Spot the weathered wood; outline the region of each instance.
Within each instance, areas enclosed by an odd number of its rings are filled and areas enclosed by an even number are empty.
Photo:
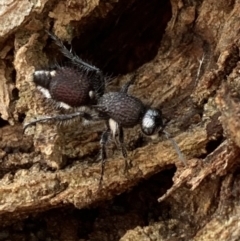
[[[151,5],[145,1],[71,1],[43,1],[33,2],[23,1],[1,1],[0,6],[0,111],[1,115],[0,142],[0,217],[1,223],[0,240],[23,240],[31,237],[31,240],[204,240],[238,240],[240,236],[239,227],[239,174],[240,136],[239,127],[240,99],[239,28],[240,2],[211,0],[193,1],[152,1]],[[95,160],[99,151],[99,141],[101,133],[104,129],[104,123],[100,122],[86,125],[82,120],[75,121],[69,125],[39,124],[29,128],[23,133],[23,123],[39,115],[49,115],[59,113],[37,92],[32,80],[32,74],[35,69],[44,68],[54,62],[54,58],[61,59],[57,49],[44,32],[45,28],[51,28],[62,40],[70,42],[78,54],[82,53],[83,57],[90,56],[90,60],[106,72],[118,76],[106,90],[119,89],[136,72],[136,82],[129,92],[153,107],[161,107],[167,122],[166,130],[174,137],[186,159],[187,165],[183,165],[169,140],[162,136],[154,142],[141,136],[139,127],[126,130],[125,135],[129,157],[132,163],[131,169],[124,173],[124,161],[119,150],[109,145],[109,156],[103,181],[103,187],[99,191],[99,183],[101,164]],[[17,222],[20,229],[13,229]]]

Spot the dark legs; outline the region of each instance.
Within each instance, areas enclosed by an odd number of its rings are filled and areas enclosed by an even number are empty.
[[[125,160],[125,163],[124,172],[129,171],[127,170],[131,167],[131,163],[128,163],[127,156],[127,152],[126,148],[124,144],[124,134],[123,129],[120,125],[119,128],[119,143],[121,148],[122,154]]]
[[[121,148],[122,154],[124,158],[127,158],[127,153],[124,143],[124,135],[123,128],[121,127],[119,127],[119,143]]]
[[[124,84],[121,89],[120,92],[127,93],[128,91],[128,87],[129,89],[130,85],[134,84],[136,76],[135,74],[131,79],[131,80]]]
[[[106,149],[106,145],[108,141],[110,132],[110,130],[108,126],[107,130],[105,130],[102,134],[100,142],[101,148],[101,174],[99,183],[99,187],[101,188],[104,174],[105,164],[107,158]]]
[[[101,148],[101,173],[99,187],[101,187],[103,179],[105,167],[105,165],[107,158],[106,149],[106,145],[109,139],[110,133],[111,135],[111,130],[107,122],[107,128],[102,134],[100,142]],[[118,140],[122,153],[123,156],[125,160],[125,164],[124,171],[125,172],[131,167],[131,163],[128,163],[127,156],[127,152],[126,148],[124,144],[124,135],[123,128],[120,126],[118,126]],[[111,138],[115,139],[115,135]]]
[[[97,120],[97,116],[94,116],[84,112],[74,112],[76,113],[67,114],[52,116],[45,116],[41,117],[38,119],[25,124],[24,125],[24,131],[30,126],[35,124],[39,122],[43,122],[52,121],[62,122],[73,119],[73,118],[77,117],[81,117],[85,119],[90,121],[93,120]]]

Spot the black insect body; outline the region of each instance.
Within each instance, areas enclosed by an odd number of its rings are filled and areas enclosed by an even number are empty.
[[[44,94],[46,98],[49,98],[57,102],[59,106],[68,109],[73,107],[77,107],[94,104],[96,101],[96,94],[98,90],[95,90],[91,80],[86,73],[75,68],[67,67],[59,67],[58,69],[49,71],[45,70],[35,71],[33,81],[38,87],[40,91]]]
[[[50,36],[60,48],[62,53],[72,62],[66,66],[57,66],[52,70],[36,70],[33,75],[33,80],[39,90],[43,93],[45,97],[50,99],[56,103],[58,107],[61,107],[67,109],[85,106],[91,107],[91,105],[96,104],[98,99],[104,94],[105,88],[105,79],[102,71],[98,68],[85,62],[76,55],[69,51],[57,37],[53,33],[47,32]],[[91,121],[94,117],[89,114],[82,111],[79,111],[71,114],[41,117],[35,120],[25,124],[24,129],[25,129],[29,126],[39,122],[52,121],[63,121],[70,120],[76,117],[81,117]]]
[[[101,151],[102,167],[100,183],[101,183],[103,178],[104,172],[105,162],[107,158],[106,151],[106,144],[109,139],[109,135],[111,134],[113,139],[115,140],[118,133],[118,141],[121,147],[122,153],[125,159],[125,168],[129,167],[126,159],[127,157],[127,152],[124,145],[124,135],[123,128],[130,128],[140,124],[143,133],[148,136],[157,135],[163,128],[163,124],[161,111],[157,109],[150,108],[143,104],[141,100],[137,98],[127,94],[129,86],[133,83],[134,79],[133,79],[123,86],[120,92],[112,92],[106,93],[101,97],[99,98],[98,103],[95,107],[100,113],[100,117],[107,119],[107,129],[103,132],[100,143],[101,145]]]
[[[100,182],[100,187],[102,182],[104,173],[105,162],[107,158],[106,151],[106,145],[110,136],[116,141],[117,136],[125,161],[125,167],[128,168],[127,157],[127,152],[124,143],[124,135],[123,128],[131,128],[139,124],[143,133],[148,136],[154,136],[159,134],[159,132],[163,132],[167,138],[172,141],[180,157],[181,153],[173,139],[170,138],[168,133],[164,131],[161,111],[157,109],[151,108],[143,104],[141,100],[128,94],[129,86],[135,81],[135,76],[121,88],[120,92],[110,92],[104,94],[106,81],[101,70],[96,67],[85,62],[76,55],[69,51],[56,36],[47,32],[60,48],[63,55],[71,61],[71,64],[67,66],[56,66],[56,68],[51,70],[39,70],[34,72],[33,81],[41,92],[48,98],[56,102],[58,106],[66,109],[86,106],[97,112],[90,114],[80,110],[73,113],[53,116],[47,116],[41,117],[24,125],[24,129],[31,125],[39,122],[54,121],[64,121],[71,120],[76,117],[81,117],[90,120],[97,120],[101,119],[106,121],[107,125],[107,129],[102,134],[100,142],[101,148],[101,158],[102,164]]]
[[[112,92],[104,94],[99,100],[97,107],[98,111],[102,114],[103,118],[107,116],[111,122],[116,121],[117,125],[122,127],[129,128],[133,127],[138,124],[142,125],[141,126],[142,132],[146,135],[153,135],[157,133],[161,130],[163,125],[161,111],[159,110],[146,107],[139,99],[129,95],[123,92]]]

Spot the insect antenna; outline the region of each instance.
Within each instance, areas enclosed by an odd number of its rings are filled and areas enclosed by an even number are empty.
[[[129,81],[125,83],[122,87],[120,91],[124,93],[127,93],[130,86],[133,85],[136,79],[136,73],[134,73],[134,74]]]
[[[185,158],[182,153],[179,147],[174,139],[170,137],[170,135],[167,131],[163,130],[163,132],[166,138],[171,141],[172,144],[175,149],[177,154],[178,154],[179,159],[182,161],[185,166],[186,166],[186,162]]]

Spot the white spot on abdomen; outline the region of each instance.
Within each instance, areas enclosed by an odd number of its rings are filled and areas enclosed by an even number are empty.
[[[57,102],[57,103],[60,108],[69,109],[72,107],[67,104],[63,102]]]
[[[46,76],[49,75],[52,77],[54,77],[56,75],[56,71],[54,70],[50,71],[44,70],[38,70],[34,72],[34,74],[37,78],[38,77],[42,75]]]
[[[50,99],[51,98],[51,94],[50,93],[48,89],[47,91],[47,89],[40,86],[37,86],[37,88],[45,97]]]

